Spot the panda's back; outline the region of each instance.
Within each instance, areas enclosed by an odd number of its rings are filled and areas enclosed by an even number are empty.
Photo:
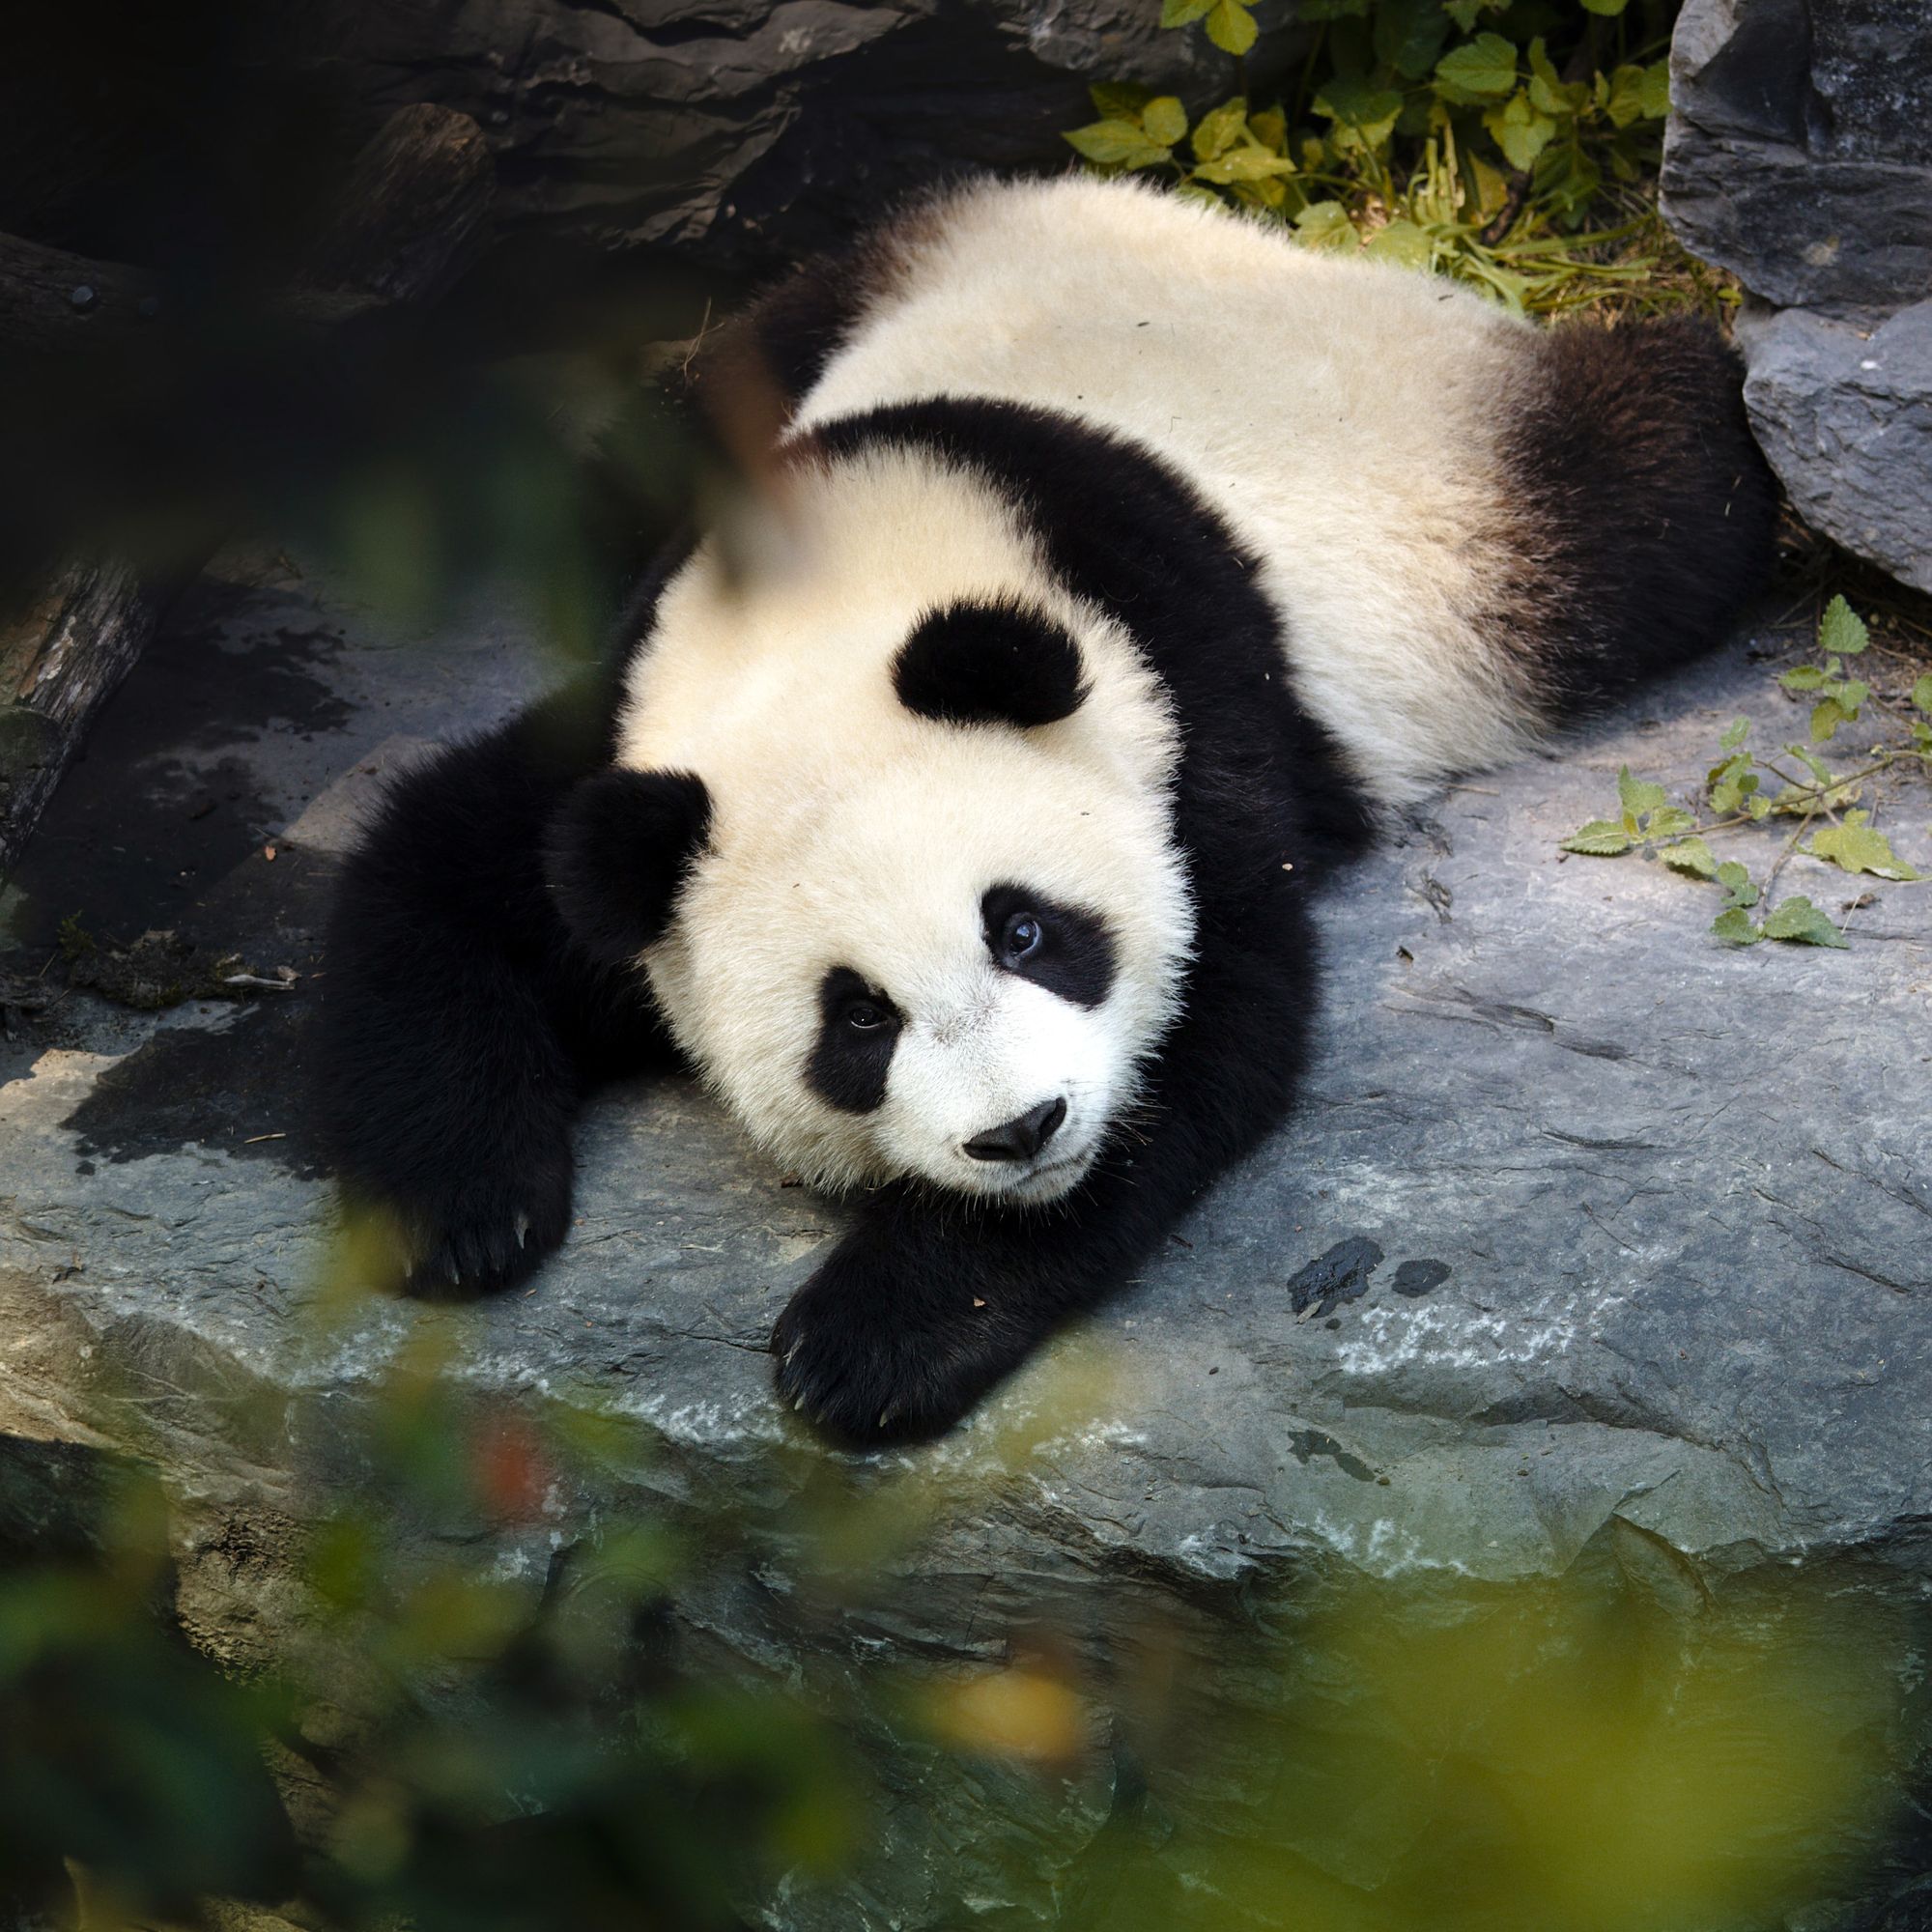
[[[1444,278],[1308,251],[1280,231],[1127,183],[1070,178],[972,188],[922,211],[887,240],[885,270],[864,312],[799,409],[799,430],[884,404],[942,395],[994,397],[1049,408],[1135,440],[1178,469],[1255,554],[1309,702],[1362,767],[1405,775],[1404,792],[1457,768],[1509,754],[1521,741],[1521,720],[1497,703],[1498,651],[1483,627],[1515,565],[1500,437],[1536,331]]]

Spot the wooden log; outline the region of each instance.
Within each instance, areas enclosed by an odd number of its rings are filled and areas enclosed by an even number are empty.
[[[125,561],[98,557],[71,562],[10,622],[0,620],[0,867],[11,864],[48,800],[94,716],[125,676],[155,631],[166,596]]]
[[[301,279],[270,304],[270,316],[327,333],[434,301],[474,258],[487,227],[495,175],[483,135],[468,116],[422,104],[398,110],[359,154],[305,258]],[[0,877],[13,866],[90,724],[152,638],[176,583],[159,583],[112,554],[74,554],[13,612],[0,611]],[[0,237],[0,342],[29,354],[86,352],[96,339],[109,352],[148,331],[168,327],[161,278],[140,268],[96,262],[13,238]]]

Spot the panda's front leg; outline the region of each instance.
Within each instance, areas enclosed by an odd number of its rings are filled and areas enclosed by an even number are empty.
[[[446,750],[398,780],[342,873],[329,928],[316,1077],[320,1137],[351,1215],[369,1227],[369,1262],[385,1283],[427,1297],[469,1296],[525,1279],[566,1237],[573,1205],[572,1123],[588,1087],[667,1058],[667,1043],[637,975],[590,956],[567,934],[546,849],[572,801],[597,806],[602,737],[595,701],[574,691],[541,702],[488,735]]]
[[[1271,916],[1245,916],[1239,932],[1205,933],[1180,1021],[1167,1038],[1135,1124],[1065,1200],[1036,1210],[974,1210],[968,1203],[939,1207],[911,1189],[890,1188],[868,1198],[859,1222],[781,1312],[772,1339],[779,1394],[837,1439],[858,1445],[930,1437],[952,1426],[1066,1319],[1101,1301],[1162,1238],[1198,1194],[1284,1117],[1306,1059],[1314,992],[1313,944],[1298,895],[1281,894]]]

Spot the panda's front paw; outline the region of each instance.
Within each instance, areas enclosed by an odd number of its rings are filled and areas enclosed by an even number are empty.
[[[857,1447],[930,1438],[952,1427],[1022,1358],[1030,1345],[964,1284],[941,1285],[861,1235],[847,1237],[790,1301],[775,1325],[771,1346],[779,1361],[774,1376],[780,1396],[835,1439]]]
[[[452,1300],[482,1296],[518,1284],[531,1274],[562,1243],[570,1224],[573,1196],[572,1161],[567,1146],[545,1158],[505,1163],[493,1172],[451,1174],[441,1184],[402,1199],[391,1198],[367,1210],[379,1257],[375,1265],[385,1287],[422,1300]],[[349,1207],[353,1226],[360,1210],[353,1198]]]

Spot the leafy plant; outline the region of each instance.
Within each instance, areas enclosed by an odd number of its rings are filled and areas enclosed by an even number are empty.
[[[1617,292],[1636,295],[1668,239],[1640,204],[1607,227],[1592,227],[1605,207],[1655,170],[1667,103],[1667,11],[1653,0],[1582,0],[1556,7],[1534,0],[1302,0],[1297,22],[1312,35],[1293,96],[1263,105],[1243,91],[1192,121],[1179,98],[1122,84],[1092,89],[1097,119],[1065,137],[1092,165],[1106,173],[1148,172],[1171,179],[1184,197],[1257,210],[1291,223],[1303,242],[1450,271],[1518,309],[1550,312]],[[1255,46],[1258,27],[1242,0],[1164,0],[1163,25],[1201,28],[1216,45],[1240,58]]]
[[[1780,750],[1800,770],[1748,747],[1750,721],[1737,717],[1719,739],[1719,760],[1707,771],[1702,789],[1711,819],[1669,802],[1664,787],[1619,770],[1617,817],[1590,820],[1559,843],[1565,852],[1607,858],[1638,853],[1690,878],[1715,882],[1727,895],[1710,930],[1729,945],[1748,945],[1764,939],[1831,947],[1846,945],[1842,930],[1805,895],[1785,897],[1760,920],[1752,917],[1794,852],[1893,883],[1918,883],[1927,875],[1894,851],[1888,837],[1873,826],[1871,809],[1858,805],[1865,786],[1898,772],[1932,772],[1932,674],[1920,675],[1901,704],[1877,696],[1868,682],[1845,675],[1844,661],[1868,649],[1870,631],[1842,596],[1833,597],[1822,614],[1816,639],[1821,663],[1798,666],[1778,676],[1779,688],[1795,696],[1817,695],[1809,719],[1809,744],[1790,742]],[[1755,827],[1779,816],[1798,818],[1761,890],[1741,862],[1717,860],[1708,837]],[[1835,773],[1813,747],[1832,740],[1842,725],[1863,721],[1868,706],[1882,711],[1891,729],[1870,746],[1867,762],[1854,771]],[[1780,781],[1775,794],[1764,788],[1767,776]]]

